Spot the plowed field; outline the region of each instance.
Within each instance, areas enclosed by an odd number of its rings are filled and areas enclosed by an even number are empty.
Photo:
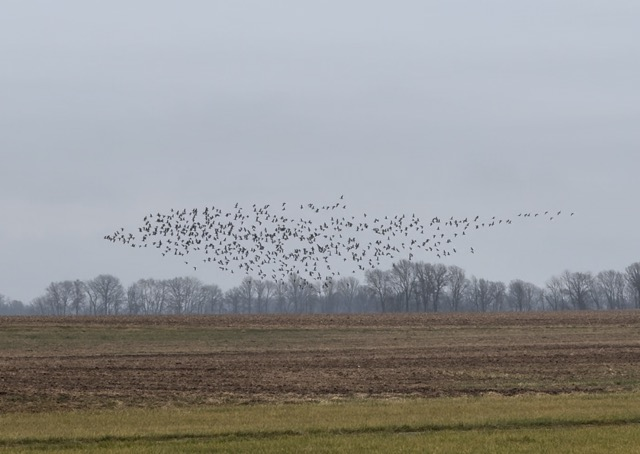
[[[228,402],[323,400],[350,397],[390,397],[541,393],[634,391],[640,389],[640,311],[616,312],[577,312],[506,314],[423,314],[365,315],[136,317],[0,318],[0,412],[104,407],[185,405]]]

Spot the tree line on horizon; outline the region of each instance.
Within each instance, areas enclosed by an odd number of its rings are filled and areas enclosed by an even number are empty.
[[[275,282],[247,277],[237,286],[224,291],[217,284],[205,284],[195,277],[178,277],[170,279],[140,279],[125,288],[119,278],[107,273],[87,281],[69,280],[50,283],[43,294],[27,304],[0,295],[0,315],[118,315],[292,313],[430,312],[477,312],[640,309],[640,261],[630,265],[623,271],[609,270],[596,273],[566,271],[549,279],[543,287],[518,279],[506,283],[468,276],[461,267],[400,260],[387,270],[373,269],[365,271],[364,282],[353,276],[340,278],[312,285],[296,274],[290,274],[287,280]]]

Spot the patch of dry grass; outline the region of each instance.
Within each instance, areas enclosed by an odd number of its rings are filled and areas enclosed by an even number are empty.
[[[632,452],[640,443],[640,394],[599,395],[533,395],[509,397],[494,395],[454,398],[326,401],[321,403],[287,404],[229,405],[187,408],[129,409],[101,411],[84,411],[5,415],[0,418],[0,450],[23,452],[46,449],[52,452],[108,451],[113,452],[203,452],[214,450],[221,452],[299,452],[306,449],[323,452],[419,452],[428,447],[434,452],[602,452],[594,449],[607,447],[606,452]]]

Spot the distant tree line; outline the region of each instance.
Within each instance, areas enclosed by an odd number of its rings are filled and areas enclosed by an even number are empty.
[[[568,271],[552,277],[543,288],[516,278],[507,284],[467,275],[461,267],[401,260],[387,270],[373,269],[366,271],[363,283],[355,277],[343,277],[321,284],[310,285],[296,274],[289,275],[288,280],[277,282],[246,277],[239,285],[224,292],[215,284],[205,284],[193,277],[178,277],[171,279],[141,279],[125,288],[117,277],[105,273],[87,281],[75,280],[52,282],[41,295],[27,305],[0,295],[0,315],[34,314],[45,315],[118,315],[259,313],[344,313],[367,312],[462,312],[535,311],[640,309],[640,262],[633,263],[623,271],[608,270],[597,273]]]
[[[0,316],[7,315],[24,315],[32,313],[32,308],[26,305],[22,302],[17,300],[13,300],[1,294],[0,295]]]

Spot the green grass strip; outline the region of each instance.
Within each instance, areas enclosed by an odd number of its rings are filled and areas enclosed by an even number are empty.
[[[595,427],[610,427],[640,424],[640,416],[631,418],[591,419],[527,419],[507,421],[476,423],[470,423],[397,425],[325,429],[287,430],[251,430],[215,433],[170,433],[150,435],[133,435],[127,436],[105,435],[93,437],[79,437],[75,438],[63,437],[26,438],[11,440],[0,440],[0,448],[23,447],[69,448],[93,444],[110,443],[134,443],[141,442],[150,443],[187,440],[217,440],[221,441],[270,439],[283,437],[312,436],[322,435],[329,436],[367,434],[402,434],[447,431],[490,431],[527,429],[570,428],[590,426]]]

